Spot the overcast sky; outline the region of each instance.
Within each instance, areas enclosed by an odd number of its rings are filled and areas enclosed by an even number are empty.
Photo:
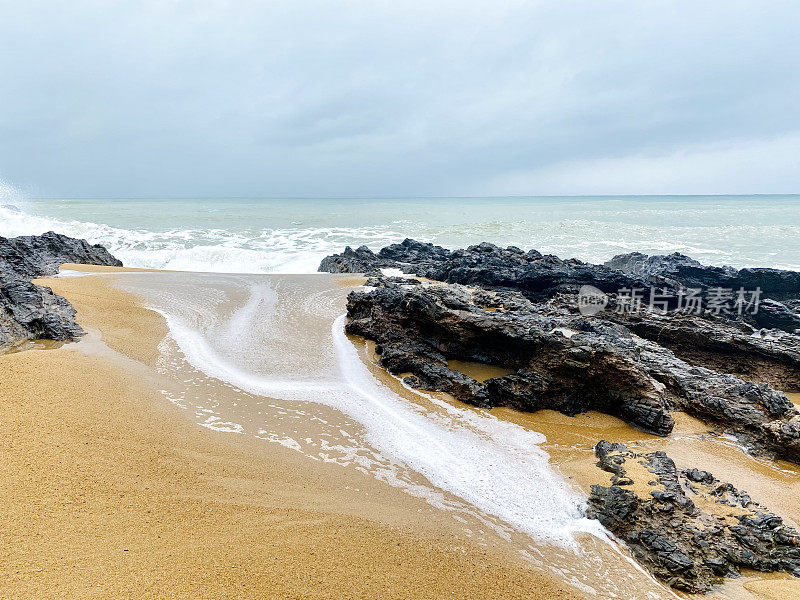
[[[429,0],[280,1],[162,0],[141,2],[0,0],[0,179],[36,195],[88,197],[300,196],[305,197],[661,193],[775,193],[800,191],[800,1],[730,0],[441,1]]]

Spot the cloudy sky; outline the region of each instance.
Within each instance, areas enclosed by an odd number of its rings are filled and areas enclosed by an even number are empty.
[[[800,1],[693,0],[423,1],[410,0],[290,1],[157,0],[144,2],[0,0],[0,178],[35,195],[89,197],[301,196],[306,197],[660,193],[775,193],[800,191]]]

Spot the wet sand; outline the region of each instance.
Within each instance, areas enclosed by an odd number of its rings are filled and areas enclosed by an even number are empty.
[[[174,381],[158,373],[159,345],[167,331],[163,319],[111,284],[113,277],[97,275],[43,281],[71,301],[89,335],[77,344],[1,355],[0,397],[3,449],[0,530],[1,598],[45,598],[578,598],[577,592],[499,548],[477,545],[428,503],[352,469],[308,459],[288,447],[198,426],[188,413],[164,399]]]
[[[522,560],[519,550],[526,542],[502,539],[465,512],[450,514],[376,478],[376,457],[361,449],[346,461],[337,460],[334,452],[361,428],[338,411],[321,405],[259,397],[195,372],[182,361],[165,362],[175,351],[161,343],[168,331],[165,321],[133,295],[120,291],[116,269],[64,266],[68,269],[95,271],[98,275],[44,281],[78,308],[80,323],[91,333],[78,344],[1,356],[0,378],[3,432],[13,455],[2,476],[12,484],[0,500],[12,508],[3,518],[3,565],[11,565],[9,584],[0,583],[0,597],[133,597],[384,598],[574,598],[581,592],[564,584],[569,571],[587,571],[589,581],[612,577],[637,592],[633,597],[667,598],[672,594],[651,582],[602,542],[589,537],[581,542],[602,564],[586,562],[545,545],[526,546],[531,560]],[[791,523],[800,521],[800,470],[793,465],[749,458],[730,441],[710,435],[702,423],[681,414],[669,439],[644,434],[615,418],[595,413],[569,417],[550,411],[529,414],[494,408],[492,416],[544,434],[551,464],[584,496],[592,483],[608,483],[608,475],[596,468],[592,448],[600,438],[632,444],[638,451],[665,449],[680,467],[699,466],[743,489]],[[800,596],[799,582],[784,575],[747,574],[705,597],[750,600]],[[352,338],[373,375],[399,395],[433,413],[440,409],[377,366],[370,344]],[[453,361],[451,365],[479,379],[505,374],[490,366]],[[290,325],[314,340],[308,320],[299,317]],[[346,289],[364,281],[350,276],[329,280]],[[269,359],[278,362],[288,359],[279,339]],[[547,565],[567,564],[565,576],[549,575]],[[316,303],[331,299],[316,292],[308,297],[312,314]],[[435,396],[462,409],[466,406],[442,394]],[[229,292],[232,305],[247,301]],[[325,279],[310,276],[316,286]]]
[[[681,469],[696,467],[710,472],[720,480],[730,482],[739,489],[747,491],[753,499],[779,515],[789,524],[800,529],[800,466],[789,462],[750,456],[729,439],[718,436],[712,429],[700,421],[683,413],[674,413],[676,424],[673,433],[665,438],[645,433],[612,416],[591,412],[570,417],[554,411],[526,413],[506,408],[496,408],[489,411],[497,417],[545,434],[548,440],[543,446],[551,456],[551,463],[566,476],[587,496],[593,484],[609,485],[610,475],[597,468],[593,448],[599,440],[624,443],[637,452],[665,451]],[[703,596],[679,595],[690,598],[695,597],[736,600],[800,598],[800,580],[784,573],[766,574],[747,571],[741,579],[730,579],[711,593]],[[460,370],[474,377],[484,372],[485,365],[467,363],[460,365]],[[793,403],[800,404],[800,393],[786,394]],[[440,394],[442,398],[457,403],[453,398]]]

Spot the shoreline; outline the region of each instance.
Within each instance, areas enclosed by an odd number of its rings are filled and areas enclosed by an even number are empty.
[[[45,423],[53,423],[44,401],[54,394],[68,400],[68,408],[60,407],[57,430],[65,422],[81,423],[73,429],[93,431],[108,402],[124,408],[115,418],[128,426],[113,428],[117,446],[101,448],[99,458],[128,465],[128,452],[146,446],[151,458],[139,462],[126,475],[151,482],[143,488],[131,487],[118,497],[105,498],[96,485],[80,483],[82,502],[103,500],[107,507],[165,506],[160,518],[181,534],[175,544],[192,546],[208,537],[221,547],[232,540],[263,560],[276,560],[254,535],[242,537],[242,531],[223,531],[217,520],[209,530],[188,517],[184,509],[168,502],[184,498],[222,513],[218,506],[239,508],[221,516],[226,522],[246,522],[257,530],[284,527],[298,534],[278,551],[282,558],[313,573],[327,568],[325,582],[351,572],[350,563],[364,561],[363,549],[388,545],[387,564],[379,567],[393,583],[375,582],[364,597],[432,598],[455,591],[467,598],[501,588],[501,598],[537,598],[530,589],[545,590],[559,598],[582,597],[580,591],[526,563],[507,547],[473,540],[443,512],[397,489],[334,465],[321,466],[280,445],[199,426],[187,413],[164,399],[170,384],[163,376],[161,343],[169,332],[163,316],[145,307],[142,299],[120,287],[120,277],[143,270],[65,264],[65,269],[98,275],[91,277],[70,276],[35,280],[70,300],[87,335],[75,343],[3,355],[0,359],[12,367],[2,378],[11,388],[37,376],[51,381],[36,387],[36,402],[25,394],[25,408]],[[666,438],[641,433],[616,418],[594,412],[570,418],[551,411],[527,413],[497,407],[488,413],[496,418],[545,434],[550,466],[585,497],[592,483],[605,483],[584,440],[608,439],[635,443],[641,449],[667,449],[681,466],[693,466],[697,455],[715,473],[753,493],[754,499],[770,498],[769,505],[794,525],[800,518],[800,504],[785,493],[785,485],[800,486],[796,469],[750,458],[732,445],[706,441],[702,424],[688,417],[678,418],[675,434]],[[800,591],[800,582],[784,574],[745,573],[743,579],[727,581],[704,598],[769,599]],[[51,585],[84,585],[64,577],[66,566],[71,567],[76,579],[86,580],[86,570],[55,563],[50,580],[24,565],[17,557],[15,578],[9,584],[15,595],[40,592],[36,579]],[[207,557],[179,558],[169,553],[155,564],[146,560],[135,563],[156,598],[161,591],[158,575],[167,563],[180,570],[208,571]],[[374,376],[409,400],[402,383],[379,366],[370,342],[350,339]],[[341,555],[320,557],[319,549],[308,550],[306,538],[345,532],[345,539],[335,538]],[[44,555],[56,556],[66,547],[83,548],[85,537],[75,538],[73,527],[62,540],[51,540]],[[287,581],[268,577],[251,564],[246,585],[275,587]],[[63,479],[55,484],[42,480],[29,497],[51,493],[69,496],[63,486],[76,484]],[[177,465],[180,486],[151,471],[150,463],[162,463],[166,452],[170,469]],[[294,580],[278,597],[326,597]],[[452,366],[480,377],[499,374],[486,366],[455,361]],[[55,443],[63,447],[96,446],[94,438],[82,439],[60,433]],[[182,580],[176,597],[190,596],[210,583]],[[81,476],[88,459],[64,450],[56,464],[68,458]],[[12,419],[13,435],[46,457],[36,436],[26,438]],[[82,519],[84,512],[73,504],[53,511],[58,518]],[[108,560],[108,536],[84,562]],[[97,530],[106,528],[118,518],[107,513],[90,515]],[[346,288],[363,283],[363,277],[337,276],[333,285]],[[139,430],[142,421],[157,422],[158,435],[147,437]],[[140,575],[120,575],[113,593],[125,595],[124,585]],[[10,494],[4,503],[23,514],[31,510]],[[220,398],[231,394],[230,386],[217,385],[205,391]],[[153,501],[147,491],[152,486],[172,493]],[[231,569],[222,568],[230,585],[242,583]],[[343,416],[338,411],[319,405],[332,422]],[[440,393],[440,398],[459,407],[479,411]],[[399,568],[415,591],[396,581]],[[4,530],[30,530],[30,524],[4,526]],[[488,561],[495,567],[485,572],[475,569]],[[431,561],[447,572],[425,570]],[[58,470],[52,461],[43,470],[50,474]],[[214,597],[229,597],[224,585]],[[539,546],[545,567],[548,548]],[[64,592],[85,597],[86,589]],[[101,398],[87,398],[98,386]],[[144,545],[138,551],[151,553],[153,546]],[[51,429],[36,422],[40,434]],[[530,587],[507,585],[510,579]],[[184,531],[190,520],[196,531]],[[321,565],[308,565],[312,555]],[[137,399],[126,403],[122,396]]]
[[[16,391],[3,394],[3,436],[9,449],[4,469],[4,563],[9,574],[0,592],[13,597],[165,597],[263,597],[300,598],[357,597],[434,598],[442,597],[579,598],[579,593],[495,548],[483,548],[457,536],[458,529],[419,515],[426,503],[364,476],[326,465],[311,465],[289,449],[198,427],[162,397],[158,373],[153,370],[166,329],[163,319],[111,285],[108,277],[67,277],[40,281],[71,301],[88,336],[73,345],[3,355],[2,389]],[[86,269],[121,273],[124,269]],[[368,493],[376,493],[376,500],[364,500]]]

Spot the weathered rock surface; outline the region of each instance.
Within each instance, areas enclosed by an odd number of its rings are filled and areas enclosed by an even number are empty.
[[[710,473],[696,469],[677,469],[675,464],[663,451],[637,455],[623,445],[600,441],[595,449],[599,467],[613,474],[611,486],[593,485],[586,515],[597,520],[629,545],[634,556],[656,576],[675,588],[689,592],[706,592],[723,577],[737,575],[739,569],[744,568],[767,572],[785,571],[800,577],[800,533],[783,523],[782,519],[751,499],[746,493],[716,479]]]
[[[649,279],[661,279],[674,282],[674,286],[681,286],[689,288],[705,288],[718,287],[736,289],[742,287],[749,290],[760,288],[764,297],[778,300],[795,299],[800,296],[800,273],[792,271],[767,268],[746,268],[738,270],[725,266],[721,267],[704,265],[697,261],[679,253],[650,256],[636,252],[616,256],[604,264],[605,266]]]
[[[85,241],[49,232],[40,236],[25,236],[11,239],[0,237],[0,348],[26,340],[49,339],[63,341],[74,339],[84,333],[75,321],[75,311],[66,299],[56,295],[49,288],[36,285],[29,280],[33,278],[56,274],[60,265],[66,262],[113,266],[122,266],[121,262],[115,258],[103,247],[90,245]]]
[[[486,242],[451,252],[441,247],[406,239],[402,243],[388,246],[375,254],[364,246],[355,251],[348,248],[344,253],[325,257],[318,270],[328,272],[363,272],[369,274],[377,273],[381,268],[396,268],[408,273],[444,282],[486,287],[516,289],[530,299],[544,299],[562,292],[577,292],[581,285],[590,284],[605,292],[613,292],[622,287],[642,286],[646,284],[642,278],[598,265],[590,265],[577,260],[562,260],[552,255],[543,255],[534,250],[527,253],[513,246],[503,249]],[[350,268],[359,270],[343,271]]]
[[[548,300],[570,312],[577,312],[576,292],[583,285],[591,285],[609,294],[608,309],[597,317],[621,324],[640,336],[665,346],[690,363],[733,374],[751,381],[764,382],[781,389],[800,390],[800,337],[796,333],[800,327],[800,273],[770,269],[743,269],[738,271],[729,267],[708,267],[684,255],[650,256],[638,253],[617,256],[603,265],[592,265],[511,247],[504,249],[485,243],[452,252],[440,247],[407,239],[401,243],[388,246],[376,254],[364,247],[326,258],[319,269],[337,272],[364,272],[378,275],[381,268],[394,268],[431,279],[498,290],[517,290],[533,301]],[[619,309],[618,289],[651,288],[673,293],[687,287],[729,286],[733,289],[737,285],[751,291],[759,286],[763,291],[756,314],[736,312],[717,314],[705,309],[696,314],[675,311],[673,300],[667,315],[650,310],[629,313]]]
[[[56,274],[61,264],[68,263],[113,266],[122,266],[122,262],[115,258],[102,245],[91,245],[84,240],[72,238],[51,231],[39,236],[22,236],[14,238],[0,238],[0,272],[13,274],[23,277],[32,278]]]
[[[381,263],[376,255],[366,246],[361,246],[354,250],[348,245],[341,254],[335,254],[324,258],[321,263],[318,269],[319,272],[335,273],[362,273],[370,275],[375,275],[380,273]]]
[[[667,436],[674,426],[672,411],[683,411],[704,421],[717,433],[731,433],[752,451],[800,463],[800,413],[779,389],[800,390],[800,274],[772,269],[740,269],[706,266],[680,254],[650,257],[637,253],[616,257],[602,266],[483,243],[456,252],[406,239],[375,254],[365,247],[330,258],[327,270],[351,270],[376,274],[389,267],[442,283],[377,276],[349,295],[347,331],[375,341],[380,363],[411,386],[448,392],[460,400],[484,407],[503,405],[529,411],[552,409],[571,414],[593,409],[617,416],[644,430]],[[679,471],[663,452],[639,456],[623,447],[601,442],[596,449],[603,468],[615,474],[610,487],[593,486],[588,512],[629,544],[635,556],[660,578],[677,588],[692,592],[707,591],[712,584],[742,568],[800,573],[800,535],[746,495],[696,469]],[[626,310],[622,289],[653,288],[668,297],[689,288],[761,289],[760,309],[755,315],[711,310],[677,311],[676,300],[667,300],[666,310]],[[453,358],[503,367],[512,374],[479,381],[448,366]],[[589,317],[580,315],[576,293],[585,284],[603,291],[604,310]]]
[[[698,288],[704,290],[715,288],[752,291],[761,289],[759,310],[753,313],[722,315],[715,320],[734,320],[757,328],[780,329],[791,333],[800,328],[800,318],[797,303],[800,298],[800,273],[775,269],[740,269],[706,266],[682,254],[650,256],[639,253],[619,255],[602,265],[587,264],[574,259],[564,260],[552,255],[543,255],[535,250],[526,252],[513,246],[504,249],[486,242],[454,251],[406,238],[402,243],[388,246],[376,254],[364,245],[355,251],[348,247],[343,254],[329,256],[322,261],[319,270],[327,272],[361,272],[371,275],[378,274],[381,268],[397,268],[407,273],[445,282],[484,287],[516,289],[532,300],[550,299],[560,294],[574,294],[584,285],[591,285],[611,295],[622,289],[648,289],[652,287],[673,293],[682,288]],[[699,316],[711,317],[705,312]],[[674,299],[667,304],[675,305]]]
[[[417,379],[408,381],[414,385],[449,392],[461,400],[484,407],[506,405],[529,411],[550,408],[571,414],[593,409],[620,416],[644,429],[664,434],[671,430],[673,423],[662,387],[634,364],[620,360],[611,346],[599,347],[599,336],[582,332],[569,338],[558,328],[591,327],[588,323],[539,315],[530,310],[531,303],[517,293],[474,292],[464,286],[413,285],[370,280],[377,288],[367,292],[352,292],[348,299],[348,331],[375,340],[381,355],[381,364],[394,373],[412,373]],[[514,374],[481,383],[447,366],[448,359],[461,359],[493,364],[516,370]]]
[[[742,315],[740,320],[761,328],[774,328],[789,332],[800,329],[800,315],[795,304],[800,295],[800,272],[766,268],[746,268],[738,270],[731,267],[708,266],[679,253],[650,256],[636,252],[616,256],[603,265],[647,280],[650,284],[674,289],[683,288],[707,289],[720,288],[736,291],[742,289],[751,292],[759,289],[761,301],[757,312]]]
[[[618,313],[611,311],[602,316],[607,319],[624,326],[637,335],[670,349],[679,357],[691,364],[705,367],[721,372],[729,373],[750,381],[764,382],[776,389],[787,390],[800,390],[800,336],[779,330],[758,330],[743,322],[738,323],[718,318],[672,312],[664,313],[649,311],[636,314]]]
[[[11,277],[0,273],[0,350],[4,346],[26,340],[48,339],[60,341],[71,340],[81,335],[82,331],[75,321],[75,311],[66,299],[56,295],[49,288],[36,285],[22,277]]]
[[[475,289],[459,285],[413,284],[370,279],[366,290],[353,291],[348,298],[348,332],[376,341],[381,364],[394,374],[411,373],[408,384],[448,392],[463,401],[486,407],[504,405],[530,411],[548,408],[572,414],[592,409],[615,415],[642,429],[662,435],[668,434],[673,427],[672,411],[681,410],[732,433],[758,451],[800,462],[800,415],[785,395],[765,386],[684,362],[668,349],[636,335],[622,325],[599,319],[583,318],[549,303],[533,303],[516,291]],[[450,359],[475,361],[503,367],[516,372],[481,383],[447,366]]]

